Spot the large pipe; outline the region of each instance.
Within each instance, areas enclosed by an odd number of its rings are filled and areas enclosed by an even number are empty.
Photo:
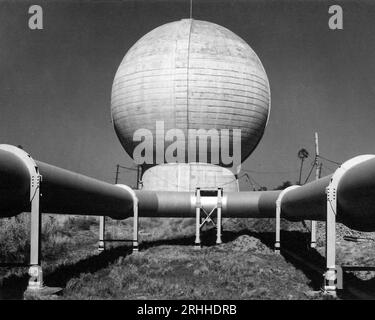
[[[14,154],[0,149],[0,217],[8,217],[13,216],[25,210],[26,207],[30,205],[29,199],[30,189],[30,178],[28,170],[22,160]]]
[[[112,184],[108,183],[66,170],[41,162],[37,162],[41,174],[43,178],[41,185],[41,207],[43,212],[85,215],[105,215],[117,219],[127,217],[132,211],[133,200],[131,194],[127,191]]]
[[[292,221],[311,220],[315,220],[320,221],[325,219],[326,213],[326,188],[329,184],[331,176],[327,176],[287,192],[282,199],[281,205],[282,211],[282,217]]]
[[[124,219],[132,215],[132,199],[129,193],[111,184],[94,179],[38,161],[35,161],[43,178],[41,185],[41,208],[42,212],[81,215],[105,215],[117,219]],[[11,153],[0,149],[0,187],[2,191],[0,200],[1,216],[11,216],[30,209],[28,199],[30,175],[20,160]],[[193,192],[170,192],[136,191],[139,202],[139,214],[143,217],[195,217],[195,196]],[[280,191],[271,191],[267,192],[234,192],[224,194],[222,202],[224,216],[241,218],[254,217],[274,217],[275,203]],[[216,204],[216,197],[203,197],[202,206],[209,212]]]
[[[371,159],[358,166],[355,166],[344,175],[341,180],[338,189],[338,202],[339,206],[338,211],[339,212],[338,219],[346,225],[354,229],[365,231],[374,231],[375,229],[375,159]],[[345,213],[341,215],[342,211]]]
[[[42,212],[67,214],[82,215],[105,215],[117,219],[126,217],[131,214],[133,201],[130,193],[125,190],[114,185],[91,178],[38,161],[36,161],[39,171],[42,176],[40,205]],[[6,217],[13,216],[24,211],[30,211],[30,174],[24,162],[14,153],[0,149],[0,217]]]
[[[196,202],[194,192],[146,191],[135,191],[139,200],[139,204],[140,216],[145,217],[195,217],[195,210]],[[271,191],[263,192],[228,192],[223,195],[222,204],[222,212],[225,217],[238,218],[270,218],[275,216],[275,204],[280,191]],[[208,212],[217,205],[217,197],[201,197],[202,207]]]
[[[42,176],[41,191],[41,211],[50,213],[84,215],[105,215],[115,219],[125,219],[132,215],[132,196],[123,189],[116,186],[38,161],[35,161]],[[0,216],[12,216],[24,211],[28,211],[30,206],[29,195],[30,175],[24,164],[14,153],[0,149]],[[170,192],[136,191],[139,202],[139,216],[144,217],[195,217],[195,196],[193,192]],[[271,191],[267,192],[235,192],[224,194],[223,201],[223,211],[226,217],[236,217],[240,218],[255,217],[274,217],[275,203],[280,191]],[[216,197],[203,197],[202,206],[209,212],[216,204]]]
[[[355,230],[364,231],[375,231],[375,157],[354,165],[345,171],[339,181],[337,188],[337,204],[338,208],[337,213],[336,220]],[[332,179],[332,175],[320,179],[286,193],[281,202],[283,217],[289,220],[299,221],[300,220],[313,220],[324,221],[326,218],[326,209],[327,203],[326,188]]]
[[[116,219],[124,219],[132,215],[132,195],[125,190],[114,185],[91,178],[38,161],[36,163],[43,178],[41,186],[41,207],[43,212],[53,213],[83,215],[104,215]],[[338,185],[337,192],[338,213],[337,220],[354,229],[366,231],[375,231],[375,159],[370,159],[348,169],[343,175]],[[30,174],[22,161],[12,152],[0,149],[0,217],[12,216],[29,209],[30,204],[29,199]],[[332,176],[327,176],[285,193],[281,203],[282,217],[292,221],[311,220],[318,220],[322,221],[326,219],[326,188],[330,183]],[[173,192],[141,191],[137,190],[136,194],[139,201],[139,217],[195,217],[195,196],[193,192]],[[234,192],[224,194],[222,201],[222,211],[223,217],[244,218],[275,218],[276,201],[281,191],[262,191],[260,192]],[[216,205],[216,197],[202,197],[202,206],[208,211]]]

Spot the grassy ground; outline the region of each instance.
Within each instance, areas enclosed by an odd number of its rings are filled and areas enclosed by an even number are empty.
[[[98,218],[72,217],[68,219],[62,219],[55,216],[43,216],[43,265],[45,285],[65,288],[57,299],[323,299],[323,296],[316,292],[321,287],[322,275],[310,270],[286,254],[276,255],[272,249],[274,238],[274,221],[266,219],[224,220],[223,245],[215,245],[215,231],[211,229],[204,230],[202,238],[203,246],[201,250],[194,250],[194,219],[141,219],[141,251],[137,254],[132,254],[129,246],[124,243],[112,243],[105,252],[97,253]],[[15,218],[0,220],[0,262],[28,262],[28,216],[24,215]],[[324,231],[322,223],[319,228],[317,250],[308,250],[308,235],[301,223],[291,223],[282,221],[282,245],[314,263],[324,267]],[[338,263],[370,265],[375,256],[372,250],[372,242],[358,243],[343,241],[342,236],[350,232],[341,225],[338,229]],[[26,267],[12,268],[0,268],[0,299],[22,299],[28,278]],[[370,294],[375,294],[374,274],[367,272],[358,272],[346,276],[345,282],[350,283]],[[122,239],[130,237],[132,229],[131,219],[127,221],[108,221],[107,237]],[[350,298],[349,293],[344,292],[339,298]]]

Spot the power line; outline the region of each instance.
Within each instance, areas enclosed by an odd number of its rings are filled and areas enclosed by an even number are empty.
[[[338,168],[333,168],[326,165],[328,164],[325,164],[325,167],[323,169],[324,172],[328,174],[333,174],[337,169]]]
[[[242,169],[242,171],[250,173],[263,174],[285,174],[294,173],[298,171],[299,170],[282,171],[264,171],[248,170]]]
[[[119,166],[119,168],[135,171],[139,170],[138,169],[133,167],[129,167],[121,165],[117,165]]]
[[[314,168],[315,168],[316,164],[316,162],[315,160],[312,164],[311,169],[304,183],[302,184],[306,184],[310,177],[312,173]]]
[[[332,160],[324,157],[320,155],[318,157],[329,162],[333,163],[337,165],[341,165],[342,163],[335,161]]]
[[[238,179],[240,179],[244,177],[246,177],[248,182],[249,182],[249,183],[254,191],[256,190],[255,186],[251,179],[250,180],[250,176],[246,173],[242,174]]]
[[[245,175],[249,180],[252,185],[253,189],[255,189],[254,187],[254,183],[260,188],[264,187],[263,186],[257,182],[254,178],[249,175],[250,174],[245,173],[244,175],[243,173],[243,177]]]

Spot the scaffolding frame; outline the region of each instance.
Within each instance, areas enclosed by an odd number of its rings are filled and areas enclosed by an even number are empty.
[[[282,200],[286,193],[290,191],[300,187],[300,185],[295,185],[285,188],[287,189],[282,190],[278,197],[276,201],[276,207],[275,228],[275,238],[274,249],[275,253],[280,253],[281,245],[281,216],[282,210],[281,206]]]
[[[222,244],[222,208],[223,188],[218,188],[215,190],[210,189],[202,190],[200,188],[196,188],[195,193],[195,199],[196,221],[196,227],[195,248],[201,248],[201,243],[200,232],[204,225],[209,223],[213,224],[217,231],[216,236],[216,244]],[[206,210],[202,204],[202,197],[211,197],[216,191],[217,204],[209,211]],[[216,225],[213,219],[213,215],[216,210],[216,219],[217,217]],[[201,212],[203,212],[205,215],[202,220]]]
[[[120,184],[115,185],[129,192],[132,197],[133,203],[133,235],[132,239],[106,239],[105,236],[105,216],[100,216],[99,225],[99,244],[98,249],[100,252],[106,250],[106,242],[132,242],[132,249],[133,253],[139,252],[139,213],[138,215],[139,208],[138,204],[139,202],[135,192],[133,189],[126,185]]]
[[[338,187],[341,179],[348,170],[359,164],[371,159],[375,158],[375,155],[362,155],[353,158],[345,162],[336,170],[332,176],[329,184],[326,188],[327,202],[326,229],[326,271],[324,274],[324,282],[323,289],[325,293],[331,294],[335,294],[337,289],[343,289],[343,274],[341,266],[336,266],[336,220],[338,212],[337,197]]]
[[[336,289],[343,289],[343,270],[350,270],[352,267],[342,267],[336,264],[336,220],[338,212],[337,197],[338,187],[341,179],[348,170],[361,163],[374,158],[374,155],[363,155],[352,158],[344,163],[334,172],[326,189],[326,242],[325,255],[326,261],[325,272],[323,275],[323,293],[331,295],[336,295]],[[301,186],[295,185],[287,188],[280,193],[276,201],[275,237],[274,250],[276,253],[280,253],[281,248],[280,235],[280,222],[282,210],[282,200],[286,193]],[[310,242],[310,247],[315,248],[316,237],[315,236],[316,228],[311,230],[312,234]]]

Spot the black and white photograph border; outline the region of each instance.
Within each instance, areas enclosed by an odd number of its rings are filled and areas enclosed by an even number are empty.
[[[258,300],[375,300],[375,144],[374,76],[375,72],[375,2],[367,0],[84,0],[16,1],[0,0],[0,300],[110,300],[135,301],[131,311],[134,316],[238,316],[242,301]]]

